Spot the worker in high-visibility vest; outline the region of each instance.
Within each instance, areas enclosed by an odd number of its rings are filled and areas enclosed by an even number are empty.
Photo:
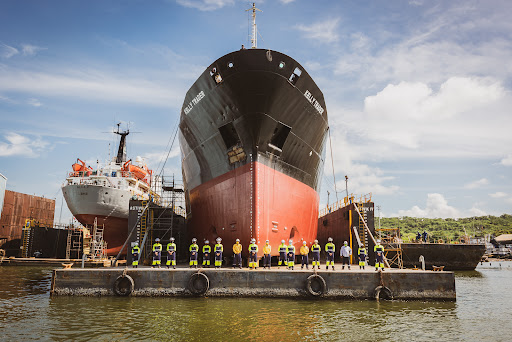
[[[375,270],[378,271],[379,267],[383,269],[381,270],[384,271],[384,248],[381,244],[381,242],[380,240],[376,240],[376,244],[374,247],[374,252],[376,253],[376,257]]]
[[[197,239],[193,237],[191,245],[189,247],[190,258],[189,267],[192,268],[192,267],[197,268],[198,262],[198,255],[199,247],[197,244]]]
[[[362,246],[358,248],[358,252],[359,264],[360,269],[365,269],[366,262],[367,256],[366,248],[363,246]]]
[[[333,242],[333,238],[331,237],[328,238],[328,242],[325,246],[325,251],[327,254],[326,265],[326,269],[327,271],[329,267],[331,264],[333,271],[334,269],[335,247],[335,245]]]
[[[281,244],[279,247],[279,252],[278,269],[284,262],[284,266],[287,266],[287,256],[288,248],[286,244],[285,245],[285,240],[281,240]]]
[[[172,264],[174,270],[176,267],[176,245],[174,242],[175,240],[173,236],[172,238],[171,236],[170,241],[167,245],[167,258],[166,265],[168,269]]]
[[[216,240],[217,243],[216,243],[214,247],[215,261],[215,268],[219,268],[222,266],[223,254],[223,246],[221,243],[222,240],[219,236]]]
[[[266,240],[265,246],[263,248],[263,252],[264,256],[263,261],[263,268],[264,268],[268,267],[270,270],[271,266],[271,247],[269,243],[269,240]]]
[[[153,254],[153,256],[152,267],[157,266],[160,268],[161,264],[161,254],[163,247],[161,243],[159,238],[156,238],[152,248]]]
[[[132,266],[135,268],[139,267],[138,266],[140,251],[140,249],[138,245],[138,242],[135,242],[133,247],[132,248],[131,252],[132,254]]]
[[[288,269],[294,270],[295,254],[295,247],[293,244],[293,240],[291,239],[289,240],[289,244],[287,247],[287,251],[288,261],[287,259],[288,265]]]
[[[238,266],[241,270],[242,266],[242,259],[241,254],[242,250],[242,246],[240,243],[240,239],[237,238],[234,245],[233,246],[233,251],[234,255],[233,262],[233,268]]]
[[[309,267],[308,259],[309,249],[306,241],[303,241],[303,245],[300,248],[300,253],[302,257],[301,264],[301,269],[305,268],[304,267],[305,264],[307,270]]]
[[[209,267],[210,265],[211,259],[210,261],[211,247],[209,244],[209,240],[205,240],[204,245],[202,248],[202,257],[203,261],[202,262],[202,266],[204,266]]]
[[[258,250],[258,246],[256,243],[256,239],[252,238],[251,240],[251,244],[250,244],[248,249],[249,251],[249,268],[251,268],[254,270],[258,265],[258,259],[257,254]]]
[[[321,247],[318,243],[318,239],[317,241],[315,238],[314,243],[311,248],[313,260],[312,263],[313,269],[315,268],[315,264],[319,270],[320,268],[320,257]]]

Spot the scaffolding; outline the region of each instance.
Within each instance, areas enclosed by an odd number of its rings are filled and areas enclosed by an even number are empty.
[[[95,218],[93,229],[91,236],[90,253],[90,258],[93,260],[101,260],[106,259],[106,255],[107,243],[103,240],[104,225],[98,227],[97,222],[97,218]]]
[[[157,180],[160,184],[160,190],[158,203],[151,199],[140,201],[138,206],[134,200],[129,206],[139,210],[137,218],[130,216],[129,226],[137,225],[137,234],[132,241],[138,241],[141,248],[141,255],[139,261],[146,264],[151,259],[152,247],[155,239],[159,238],[164,247],[171,237],[175,237],[175,244],[180,245],[185,243],[185,218],[186,214],[184,192],[182,185],[176,183],[174,177],[167,179],[158,176]],[[177,254],[179,259],[180,253]]]
[[[403,270],[403,265],[402,250],[401,245],[402,241],[399,228],[380,228],[375,230],[377,235],[381,241],[385,251],[385,257],[388,261],[391,267],[395,267]]]
[[[67,241],[66,248],[66,259],[71,259],[72,253],[76,253],[75,256],[78,260],[80,258],[80,254],[82,251],[82,245],[83,233],[82,229],[78,228],[70,228],[68,231]]]

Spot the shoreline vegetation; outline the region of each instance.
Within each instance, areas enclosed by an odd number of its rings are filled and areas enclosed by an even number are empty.
[[[380,218],[380,224],[381,228],[400,228],[400,232],[404,243],[411,242],[415,242],[417,232],[423,233],[425,230],[428,234],[429,242],[462,243],[466,241],[468,236],[471,238],[482,238],[489,234],[493,237],[503,234],[512,234],[512,215],[506,214],[499,216],[494,216],[490,215],[486,216],[462,218],[455,219],[451,218],[442,219],[438,218],[433,219],[429,218],[400,217]],[[379,225],[379,220],[376,216],[375,221],[376,229]]]

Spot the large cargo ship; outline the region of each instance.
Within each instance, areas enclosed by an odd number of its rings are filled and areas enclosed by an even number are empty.
[[[98,226],[104,226],[103,240],[107,242],[107,255],[116,255],[121,249],[128,235],[128,226],[129,204],[130,199],[149,199],[150,195],[157,196],[151,191],[152,172],[140,159],[136,160],[136,164],[132,164],[131,159],[126,161],[126,138],[130,131],[119,132],[119,128],[115,134],[120,135],[120,141],[117,156],[105,166],[100,166],[95,170],[79,159],[72,165],[72,169],[62,187],[62,191],[68,207],[71,212],[78,221],[85,226],[92,226],[96,220]]]
[[[328,127],[327,112],[322,92],[302,65],[289,56],[276,51],[256,48],[254,43],[252,48],[232,52],[218,59],[207,68],[187,92],[181,112],[179,137],[182,156],[182,167],[187,209],[187,228],[191,237],[213,241],[220,236],[226,246],[230,246],[238,237],[245,246],[254,237],[261,249],[267,239],[274,248],[272,253],[277,255],[277,246],[284,240],[292,239],[297,247],[305,240],[310,243],[316,238],[319,203],[319,189],[324,161],[324,149]]]

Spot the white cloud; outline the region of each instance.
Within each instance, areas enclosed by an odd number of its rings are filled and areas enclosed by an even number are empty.
[[[284,4],[288,4],[293,2],[296,0],[280,0],[280,2]]]
[[[507,197],[507,194],[503,192],[495,192],[497,193],[489,194],[490,197],[496,198],[500,198]]]
[[[466,184],[464,186],[465,189],[474,189],[484,187],[484,186],[489,184],[489,181],[485,178],[483,178]]]
[[[509,154],[509,155],[502,159],[500,163],[501,164],[505,166],[512,166],[512,154]]]
[[[413,217],[436,218],[455,218],[460,217],[460,212],[455,208],[449,205],[447,201],[442,194],[436,193],[427,194],[427,201],[425,209],[422,209],[418,206],[414,206],[408,210],[399,210],[397,214],[394,214],[390,216],[406,216]]]
[[[39,107],[43,105],[42,104],[38,99],[34,98],[31,98],[26,102],[30,105],[35,107]]]
[[[24,56],[32,56],[36,54],[40,51],[42,50],[46,50],[46,48],[41,47],[33,45],[27,44],[23,44],[21,45],[22,49],[22,52]]]
[[[333,19],[326,19],[319,22],[309,25],[298,25],[294,27],[305,34],[303,35],[307,38],[312,39],[321,43],[331,43],[335,42],[339,40],[338,32],[337,31],[340,20],[338,17]]]
[[[19,53],[18,49],[15,48],[2,43],[1,45],[0,43],[0,56],[7,59]]]
[[[512,103],[512,97],[505,91],[500,82],[482,78],[450,77],[436,91],[424,82],[401,82],[397,84],[390,84],[374,95],[367,96],[364,101],[364,107],[361,111],[336,106],[336,102],[329,102],[329,117],[331,128],[335,122],[333,135],[352,135],[344,138],[351,142],[350,150],[356,149],[358,153],[350,154],[359,160],[379,160],[383,158],[402,159],[422,157],[483,157],[502,156],[512,142],[512,136],[508,132],[508,127],[512,127],[512,118],[508,113],[508,109]]]
[[[193,8],[198,9],[202,11],[211,11],[216,10],[228,5],[232,5],[236,2],[233,0],[177,0],[177,3],[185,7]]]
[[[113,102],[119,101],[129,103],[134,103],[164,107],[176,107],[181,106],[185,90],[180,88],[181,83],[170,77],[168,81],[153,81],[146,78],[129,78],[125,76],[120,76],[99,70],[76,71],[70,70],[38,72],[27,71],[10,68],[0,68],[0,91],[7,92],[19,92],[42,96],[70,97],[88,99],[92,99]]]
[[[49,144],[45,141],[38,139],[32,140],[25,136],[12,132],[5,134],[4,138],[7,142],[0,142],[0,157],[20,156],[29,157],[37,157],[41,151],[43,151]]]

